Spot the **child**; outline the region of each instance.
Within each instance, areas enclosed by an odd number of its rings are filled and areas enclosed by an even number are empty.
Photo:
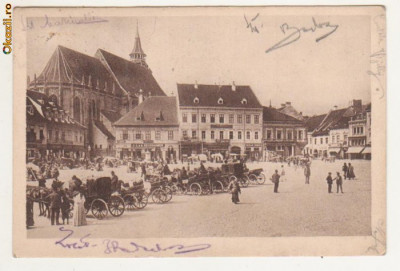
[[[61,209],[63,224],[65,224],[65,219],[67,222],[68,225],[69,223],[69,214],[71,210],[71,205],[69,197],[68,199],[68,195],[67,191],[62,191],[61,196]]]

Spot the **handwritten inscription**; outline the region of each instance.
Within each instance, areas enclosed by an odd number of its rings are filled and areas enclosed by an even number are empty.
[[[207,249],[212,246],[209,244],[196,244],[186,245],[182,244],[166,245],[162,245],[158,243],[150,246],[140,244],[137,242],[130,241],[127,245],[122,244],[118,241],[110,239],[106,239],[102,241],[101,246],[104,246],[104,254],[124,253],[131,254],[142,252],[154,254],[169,251],[175,254],[184,254],[191,253]],[[90,234],[87,234],[82,237],[74,237],[74,231],[60,226],[59,231],[67,234],[60,239],[55,242],[55,245],[61,247],[65,249],[74,250],[78,250],[87,249],[92,247],[96,247],[98,245],[89,241]]]
[[[246,24],[247,28],[249,28],[253,34],[253,32],[257,33],[260,33],[259,28],[262,28],[263,26],[263,24],[260,24],[256,25],[256,21],[259,16],[259,13],[258,13],[252,18],[250,19],[249,20],[245,14],[244,17]]]
[[[381,254],[385,252],[386,246],[386,233],[383,220],[379,220],[378,223],[377,227],[375,229],[372,233],[372,236],[374,240],[374,244],[368,247],[367,252],[373,252],[377,254]]]
[[[303,33],[309,33],[307,32],[316,33],[320,33],[314,41],[319,42],[324,39],[333,34],[337,29],[339,25],[332,24],[329,22],[323,22],[319,24],[313,16],[312,21],[313,25],[310,27],[301,27],[291,26],[287,23],[282,24],[280,27],[281,31],[285,36],[283,39],[278,42],[265,51],[268,53],[277,49],[287,46],[296,42],[301,38]]]
[[[88,14],[84,14],[84,17],[71,17],[73,16],[65,17],[49,17],[46,15],[38,21],[34,21],[30,18],[21,17],[24,32],[25,31],[30,30],[35,28],[39,28],[43,29],[57,26],[70,25],[75,25],[88,24],[101,23],[108,22],[108,20],[104,18],[99,17]]]

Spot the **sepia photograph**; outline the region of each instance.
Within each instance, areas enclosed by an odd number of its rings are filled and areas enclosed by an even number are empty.
[[[17,257],[127,257],[226,256],[383,255],[386,251],[386,29],[385,9],[378,6],[308,7],[77,8],[15,8],[14,39],[21,43],[14,48],[14,198],[14,209],[22,211],[14,214],[14,252]]]

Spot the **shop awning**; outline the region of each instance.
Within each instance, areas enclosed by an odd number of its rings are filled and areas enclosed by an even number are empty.
[[[366,146],[362,152],[364,154],[371,154],[371,147],[367,146],[367,148]]]
[[[348,148],[347,153],[350,154],[357,154],[361,153],[361,152],[364,148],[364,146],[352,146]]]
[[[331,152],[335,152],[338,153],[342,150],[341,149],[340,147],[330,147],[328,151],[331,153]]]

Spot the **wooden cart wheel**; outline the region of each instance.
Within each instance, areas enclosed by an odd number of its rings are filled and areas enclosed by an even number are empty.
[[[264,173],[260,173],[257,177],[257,183],[260,185],[265,183],[266,179],[266,177]]]
[[[255,174],[251,174],[247,177],[249,177],[250,182],[254,184],[258,183],[257,180],[257,176]]]
[[[148,196],[144,193],[138,193],[135,195],[136,201],[132,204],[134,204],[136,208],[141,209],[145,208],[147,206],[148,202]]]
[[[101,199],[96,199],[92,202],[91,207],[91,211],[94,217],[100,220],[106,217],[108,213],[108,210],[107,205],[105,201]]]
[[[217,181],[212,184],[213,188],[213,192],[218,193],[224,192],[224,187],[222,183],[223,182]]]
[[[156,204],[161,204],[165,202],[166,202],[167,195],[166,194],[162,189],[158,188],[159,189],[155,189],[152,193],[152,198],[153,202],[158,203]]]
[[[232,180],[237,180],[237,177],[233,175],[232,174],[229,178],[229,182],[234,181]]]
[[[136,204],[137,198],[132,194],[127,194],[129,195],[125,195],[123,199],[125,203],[125,206],[128,211],[132,211],[136,209],[136,207],[135,202]]]
[[[170,187],[166,187],[163,189],[166,194],[167,198],[166,196],[166,202],[168,202],[172,199],[173,193],[172,189]]]
[[[124,201],[120,196],[112,195],[109,200],[108,203],[108,208],[112,216],[117,217],[121,216],[124,213],[125,209],[125,205]]]
[[[245,175],[241,177],[239,183],[240,186],[244,187],[248,187],[250,180],[249,182],[249,177],[246,175]]]
[[[199,195],[203,192],[202,191],[200,184],[196,183],[192,183],[189,188],[190,189],[190,193],[191,192],[195,195]]]

